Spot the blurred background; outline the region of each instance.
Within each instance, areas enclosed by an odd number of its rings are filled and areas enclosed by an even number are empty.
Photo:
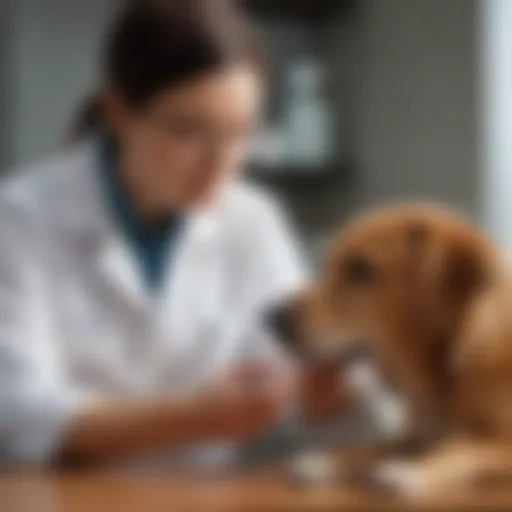
[[[393,199],[434,199],[457,207],[484,224],[506,249],[512,246],[512,74],[512,0],[246,0],[240,2],[261,28],[271,61],[273,89],[266,119],[255,142],[249,169],[252,178],[272,188],[284,201],[314,264],[317,260],[325,239],[334,226],[355,210]],[[116,0],[0,0],[0,167],[6,171],[59,149],[74,111],[98,83],[97,57],[105,28],[118,4]]]

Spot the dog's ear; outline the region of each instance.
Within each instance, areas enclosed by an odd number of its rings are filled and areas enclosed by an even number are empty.
[[[461,306],[472,298],[487,284],[490,278],[492,267],[491,259],[486,245],[475,236],[467,236],[455,240],[446,247],[445,260],[441,274],[441,291],[449,300],[454,302]]]
[[[416,292],[411,302],[417,309],[418,313],[440,337],[451,338],[460,324],[461,316],[480,291],[489,283],[496,268],[495,253],[491,243],[481,234],[471,228],[461,225],[453,227],[443,226],[438,229],[432,229],[426,234],[413,229],[412,246],[415,250],[410,253],[411,266],[415,271],[412,276],[417,275]]]
[[[441,333],[450,338],[454,336],[460,325],[462,318],[471,302],[490,282],[496,267],[495,254],[490,243],[482,236],[477,233],[462,231],[447,240],[443,249],[440,253],[441,258],[438,276],[438,287],[437,294],[439,317],[439,328]]]

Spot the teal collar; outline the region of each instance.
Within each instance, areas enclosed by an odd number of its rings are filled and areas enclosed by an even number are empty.
[[[150,291],[154,292],[160,289],[169,265],[172,249],[181,230],[182,216],[178,214],[170,214],[156,227],[149,227],[143,220],[124,187],[117,171],[116,151],[114,142],[108,136],[101,136],[99,142],[99,168],[109,205],[119,226],[128,242],[140,267],[144,280]]]

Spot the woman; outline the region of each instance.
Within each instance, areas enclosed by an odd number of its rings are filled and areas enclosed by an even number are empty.
[[[261,309],[268,301],[296,287],[302,278],[293,245],[273,202],[235,179],[251,130],[256,121],[264,93],[264,76],[257,47],[247,26],[225,1],[144,0],[123,11],[113,28],[104,59],[104,84],[93,116],[89,115],[76,143],[67,151],[12,178],[0,191],[0,230],[3,247],[0,256],[0,446],[7,461],[40,464],[66,460],[98,464],[170,448],[221,440],[237,443],[272,427],[280,418],[290,390],[268,359],[277,357],[259,321]]]

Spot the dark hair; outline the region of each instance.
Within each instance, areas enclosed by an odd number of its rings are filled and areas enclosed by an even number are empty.
[[[178,85],[210,71],[214,71],[238,61],[248,61],[262,68],[263,60],[255,34],[244,16],[230,0],[131,0],[119,14],[112,27],[105,50],[102,65],[103,80],[116,88],[126,104],[134,108],[141,108],[153,97],[166,88]],[[76,140],[97,129],[102,124],[102,101],[99,95],[90,98],[75,120],[70,139]]]

